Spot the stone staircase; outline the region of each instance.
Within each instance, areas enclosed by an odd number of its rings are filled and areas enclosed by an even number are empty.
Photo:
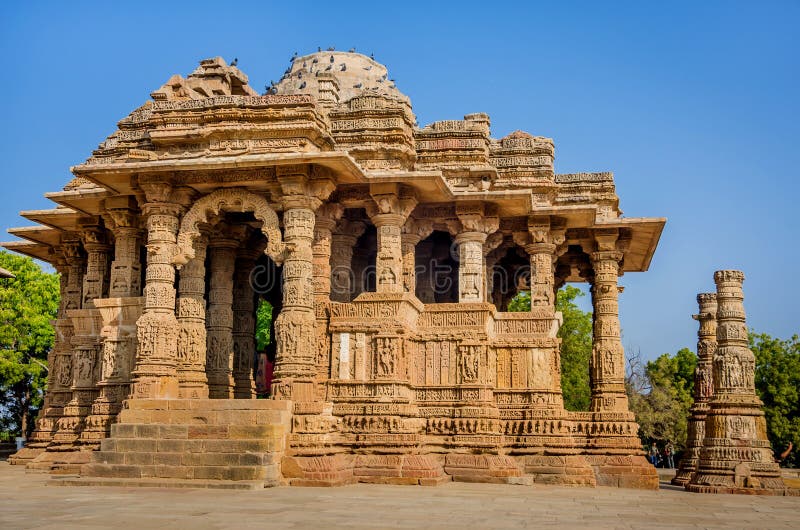
[[[280,465],[291,424],[291,402],[271,400],[216,400],[129,400],[111,429],[111,437],[102,441],[100,450],[93,453],[91,462],[82,467],[80,477],[54,478],[53,483],[61,485],[109,485],[163,487],[206,487],[240,489],[254,489],[278,485],[281,477]]]

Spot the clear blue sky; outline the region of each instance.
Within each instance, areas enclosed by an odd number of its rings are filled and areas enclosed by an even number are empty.
[[[622,314],[623,342],[649,358],[695,344],[695,293],[714,289],[712,275],[717,268],[742,268],[746,273],[745,302],[751,327],[783,338],[800,331],[800,285],[795,275],[800,259],[799,219],[800,95],[800,2],[538,2],[525,5],[459,2],[447,7],[434,2],[333,2],[305,10],[306,2],[187,3],[147,2],[5,3],[0,8],[0,50],[2,54],[0,165],[0,228],[26,224],[16,216],[16,210],[49,207],[43,192],[60,189],[70,177],[68,166],[84,161],[117,123],[174,73],[187,74],[206,56],[239,57],[239,65],[257,89],[281,75],[294,51],[304,53],[331,46],[374,54],[411,100],[420,124],[476,112],[489,112],[495,138],[517,129],[555,138],[557,172],[613,171],[626,216],[663,216],[669,219],[649,272],[623,276]]]

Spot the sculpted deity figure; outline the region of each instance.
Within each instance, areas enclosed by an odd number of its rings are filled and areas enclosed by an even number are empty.
[[[463,382],[475,382],[478,377],[478,366],[479,362],[478,355],[478,346],[469,345],[462,348],[461,364],[460,369]]]
[[[395,368],[395,350],[392,343],[392,339],[385,337],[379,337],[377,341],[377,360],[378,376],[390,376],[394,374]]]

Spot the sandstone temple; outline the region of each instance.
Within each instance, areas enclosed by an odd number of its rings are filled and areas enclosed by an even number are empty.
[[[277,484],[336,485],[359,482],[433,485],[452,480],[657,488],[657,473],[645,459],[626,397],[618,305],[620,275],[648,270],[666,219],[622,217],[612,173],[555,174],[553,140],[518,131],[497,140],[491,136],[489,115],[478,113],[418,126],[409,98],[400,92],[383,65],[357,52],[322,51],[294,58],[282,78],[259,95],[243,72],[219,58],[203,60],[189,76],[175,75],[125,118],[85,163],[71,168],[74,178],[60,191],[45,194],[55,208],[21,212],[34,225],[9,230],[21,240],[3,244],[9,249],[51,263],[61,275],[61,301],[46,398],[32,437],[12,462],[55,473],[80,473],[83,483],[131,483],[258,487]],[[565,282],[584,282],[590,286],[594,315],[590,411],[565,411],[560,380],[560,313],[555,310],[555,293]],[[256,307],[266,300],[273,309],[274,374],[270,399],[254,399]],[[523,291],[530,293],[530,311],[508,312],[509,301]]]

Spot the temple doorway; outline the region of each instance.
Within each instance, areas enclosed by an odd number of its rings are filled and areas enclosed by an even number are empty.
[[[282,307],[282,290],[281,267],[277,266],[274,261],[267,256],[262,255],[251,273],[251,283],[255,300],[255,331],[254,340],[255,348],[253,360],[256,398],[269,398],[277,351],[277,339],[275,331],[275,323]]]

